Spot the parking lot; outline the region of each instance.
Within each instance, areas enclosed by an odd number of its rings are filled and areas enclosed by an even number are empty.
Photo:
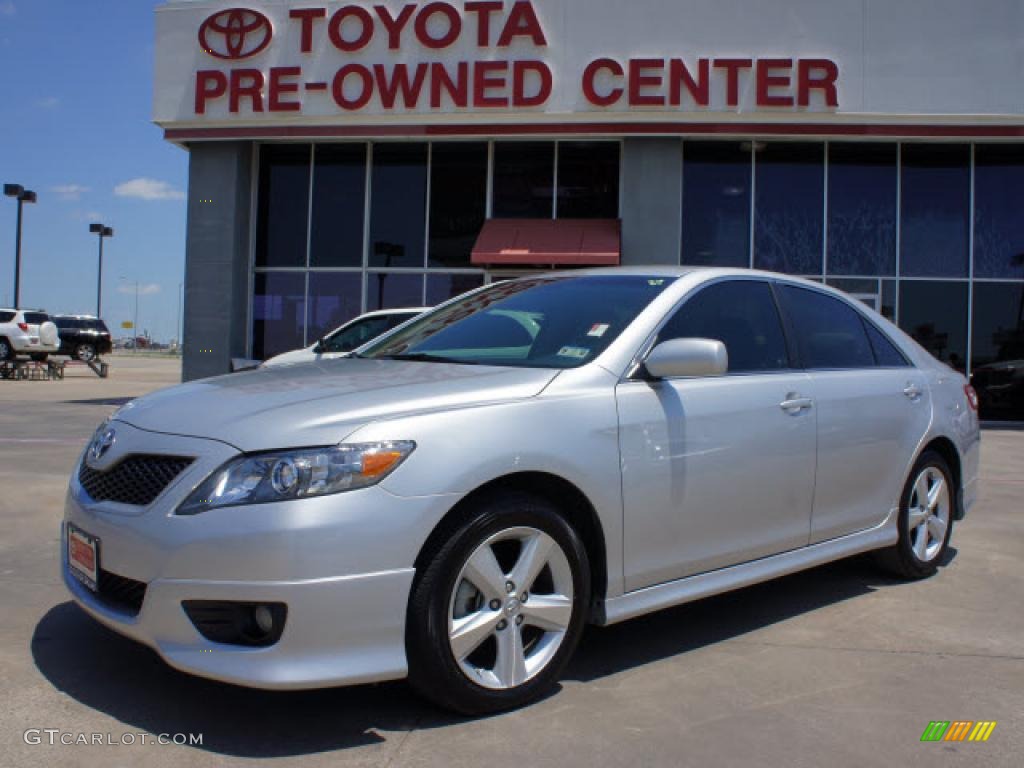
[[[908,585],[881,576],[868,557],[850,560],[608,628],[590,628],[557,693],[532,708],[479,720],[457,719],[421,703],[403,683],[309,692],[271,693],[241,689],[189,677],[165,667],[153,653],[99,626],[70,603],[58,575],[59,522],[68,473],[97,423],[124,400],[176,382],[180,373],[176,360],[117,356],[105,381],[81,367],[59,382],[0,382],[0,693],[0,765],[225,765],[256,757],[275,764],[469,766],[512,763],[527,766],[681,765],[724,766],[1020,765],[1024,739],[1024,432],[988,430],[984,435],[982,501],[954,533],[950,559],[936,578]],[[920,743],[921,734],[931,720],[998,721],[988,743]],[[135,735],[135,744],[70,745],[25,743],[27,729],[57,729],[64,734]],[[202,746],[141,745],[138,734],[202,734]]]

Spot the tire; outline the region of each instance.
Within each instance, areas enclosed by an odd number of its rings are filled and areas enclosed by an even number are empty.
[[[956,500],[958,491],[948,464],[941,455],[933,451],[926,451],[916,462],[901,496],[898,520],[899,539],[896,545],[878,553],[878,560],[886,570],[903,579],[914,580],[926,578],[935,574],[948,546],[952,532]],[[922,535],[928,536],[922,542]]]
[[[490,496],[478,502],[454,525],[452,534],[435,549],[414,584],[407,614],[406,644],[410,683],[420,695],[442,707],[470,716],[517,708],[538,699],[554,686],[578,643],[588,611],[591,589],[588,556],[579,536],[551,503],[522,491]],[[519,583],[508,593],[516,574],[527,586]],[[461,635],[452,637],[459,622],[463,625]],[[533,564],[534,576],[529,575],[528,562]]]
[[[0,337],[0,362],[15,358],[14,357],[14,351],[9,341],[5,337]]]
[[[97,357],[95,345],[87,343],[80,343],[75,347],[74,356],[77,360],[88,363]]]
[[[48,353],[30,353],[30,360],[37,362],[45,362],[48,358]]]

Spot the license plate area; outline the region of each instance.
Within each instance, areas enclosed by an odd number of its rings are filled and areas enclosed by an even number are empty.
[[[71,524],[68,524],[67,544],[68,548],[68,560],[71,573],[88,588],[95,592],[98,588],[99,558],[99,540]]]

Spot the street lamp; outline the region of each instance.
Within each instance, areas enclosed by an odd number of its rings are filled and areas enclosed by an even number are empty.
[[[22,185],[14,184],[4,184],[4,195],[17,199],[17,212],[16,235],[14,290],[14,308],[20,308],[20,275],[22,228],[22,208],[24,203],[37,203],[37,196],[34,191],[26,190]]]
[[[98,235],[99,245],[98,273],[97,288],[97,304],[96,315],[98,319],[102,318],[101,311],[102,289],[103,253],[103,244],[104,238],[113,237],[115,232],[111,227],[107,227],[100,223],[93,223],[89,225],[89,232]]]

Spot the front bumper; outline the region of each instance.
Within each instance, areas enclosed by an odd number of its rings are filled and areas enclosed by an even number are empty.
[[[412,564],[426,538],[457,498],[446,496],[403,498],[376,487],[316,499],[213,510],[187,517],[176,516],[173,509],[206,474],[206,468],[187,473],[142,513],[131,514],[122,505],[91,502],[72,476],[62,529],[62,577],[74,601],[99,622],[154,649],[170,666],[201,676],[257,688],[301,689],[395,679],[406,676],[405,621],[408,598],[415,572]],[[184,600],[286,603],[288,610],[284,632],[277,643],[265,649],[213,643],[202,636],[181,607]],[[99,539],[99,565],[104,571],[145,584],[145,596],[137,614],[90,591],[71,573],[67,558],[67,522]],[[197,464],[219,464],[222,457],[204,456]],[[126,431],[118,424],[119,437]]]

